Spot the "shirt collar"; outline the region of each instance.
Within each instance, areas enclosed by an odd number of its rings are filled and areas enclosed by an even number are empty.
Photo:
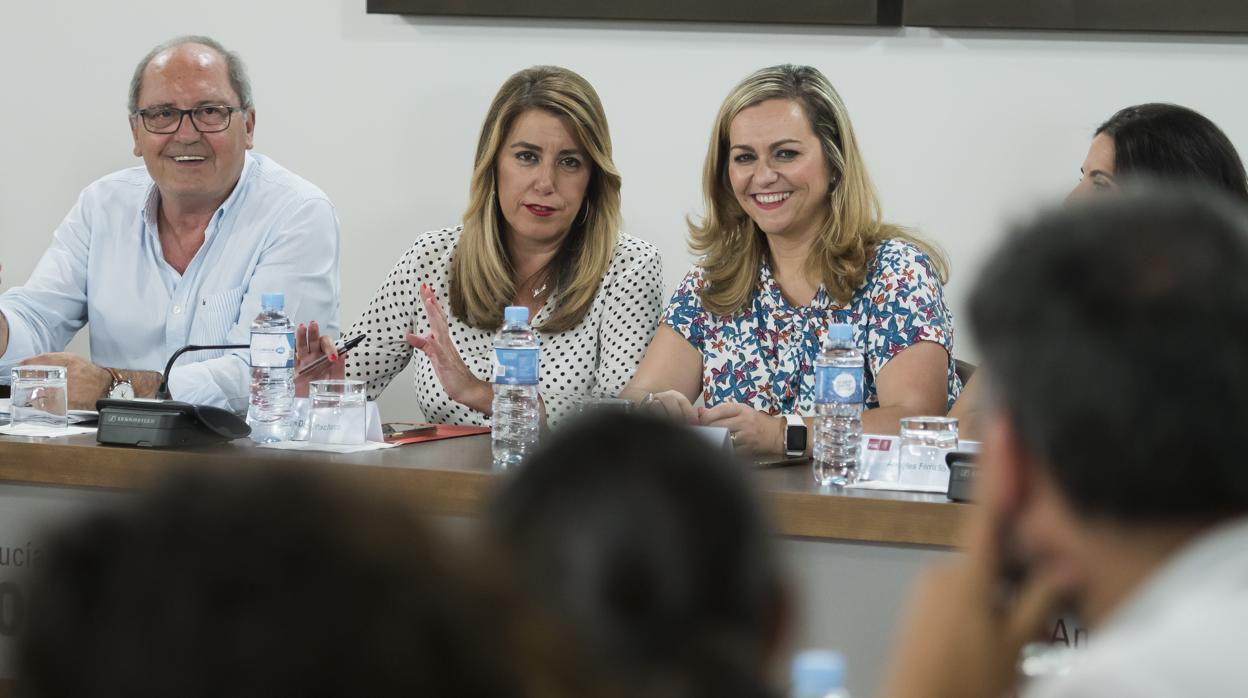
[[[808,306],[796,307],[789,304],[785,299],[781,290],[771,271],[765,254],[760,262],[760,296],[766,306],[791,311],[810,309],[811,310],[824,310],[830,307],[829,297],[824,286],[820,285],[814,297]]]
[[[1110,632],[1121,633],[1133,633],[1147,625],[1160,614],[1173,610],[1173,605],[1184,600],[1202,597],[1202,592],[1224,587],[1248,584],[1248,515],[1220,525],[1201,535],[1171,556],[1106,622],[1102,637]]]
[[[214,214],[214,218],[219,219],[236,204],[247,181],[250,173],[255,167],[254,157],[247,151],[244,155],[244,164],[237,182],[227,199],[222,203]],[[157,216],[160,197],[159,190],[154,180],[149,183],[143,202],[141,213],[148,226],[155,230],[158,224]]]

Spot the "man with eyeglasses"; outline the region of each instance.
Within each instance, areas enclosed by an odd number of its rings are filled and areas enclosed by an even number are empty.
[[[168,356],[186,344],[246,344],[263,293],[284,292],[287,314],[295,323],[319,319],[322,333],[337,333],[339,289],[339,228],[334,207],[322,191],[264,156],[251,154],[255,121],[250,85],[239,58],[208,37],[187,36],[157,46],[137,66],[130,86],[129,111],[135,153],[146,165],[113,173],[88,186],[54,235],[53,241],[26,284],[0,295],[0,381],[19,363],[64,365],[68,368],[70,408],[92,408],[99,397],[154,396]],[[247,353],[215,351],[184,354],[172,371],[169,387],[174,399],[244,411],[250,390]],[[89,321],[91,360],[62,351],[77,331]]]

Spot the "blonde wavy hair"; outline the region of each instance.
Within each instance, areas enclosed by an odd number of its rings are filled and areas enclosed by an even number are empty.
[[[832,181],[829,200],[807,263],[809,272],[821,279],[828,294],[840,304],[846,304],[867,278],[869,261],[883,239],[900,238],[914,244],[928,256],[942,284],[948,279],[948,264],[941,250],[898,226],[884,223],[877,194],[864,165],[844,103],[824,75],[812,67],[787,64],[761,69],[740,82],[727,96],[718,112],[704,167],[703,185],[706,214],[700,222],[688,219],[691,252],[700,257],[707,285],[701,294],[704,307],[717,315],[731,315],[746,309],[758,282],[759,267],[768,251],[765,236],[739,204],[731,186],[728,171],[731,123],[741,111],[773,98],[800,102],[822,147],[823,155],[830,169]]]
[[[613,258],[619,232],[621,177],[612,160],[612,148],[606,116],[596,91],[584,78],[572,71],[558,66],[537,66],[514,73],[496,94],[481,129],[470,187],[470,201],[463,218],[463,229],[450,270],[450,306],[453,314],[475,328],[495,329],[501,326],[504,308],[515,300],[514,266],[503,237],[505,226],[497,200],[496,159],[507,135],[518,116],[530,110],[539,109],[569,120],[580,147],[594,164],[582,207],[549,268],[551,293],[561,296],[556,310],[539,329],[554,334],[575,326],[583,319]]]

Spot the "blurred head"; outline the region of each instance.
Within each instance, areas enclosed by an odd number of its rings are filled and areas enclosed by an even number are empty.
[[[812,242],[809,264],[835,299],[846,302],[867,277],[868,257],[878,242],[891,236],[916,241],[931,257],[942,279],[946,267],[940,254],[895,226],[884,224],[878,197],[869,176],[843,101],[824,75],[813,67],[785,64],[759,70],[743,80],[727,95],[716,117],[704,168],[703,181],[706,215],[700,223],[689,222],[694,253],[701,255],[709,287],[703,294],[703,304],[717,314],[730,314],[745,306],[757,283],[758,268],[768,250],[768,235]]]
[[[308,473],[251,466],[243,472],[185,472],[128,508],[94,514],[53,535],[45,545],[47,564],[34,584],[30,622],[19,649],[23,693],[36,698],[86,696],[139,698],[146,696],[250,697],[376,695],[494,696],[539,694],[529,678],[542,663],[516,654],[516,648],[537,647],[511,623],[517,608],[484,582],[498,575],[471,569],[466,561],[441,544],[404,505],[341,481],[323,480]]]
[[[1211,121],[1197,112],[1177,105],[1154,103],[1128,107],[1119,111],[1098,128],[1081,171],[1082,177],[1072,195],[1117,188],[1119,180],[1126,177],[1143,175],[1151,178],[1197,182],[1220,189],[1241,200],[1248,200],[1248,185],[1244,167],[1236,150],[1224,133]]]
[[[1248,471],[1242,464],[1242,426],[1248,422],[1248,338],[1248,221],[1239,205],[1223,193],[1167,184],[1085,202],[1047,214],[1016,232],[986,265],[971,297],[970,314],[997,401],[984,444],[984,457],[1001,484],[988,490],[989,505],[1009,512],[1028,560],[1076,586],[1087,583],[1087,570],[1074,569],[1079,542],[1089,530],[1142,531],[1192,530],[1248,512]]]
[[[605,112],[593,87],[582,76],[559,66],[540,66],[520,71],[507,80],[496,95],[484,120],[477,148],[468,208],[452,271],[451,307],[455,315],[477,327],[495,328],[501,325],[502,308],[513,303],[516,287],[514,255],[555,245],[560,249],[547,272],[552,292],[561,294],[562,304],[542,329],[553,333],[573,326],[581,321],[612,259],[620,225],[620,176],[612,160],[612,148]]]
[[[679,426],[635,415],[600,415],[564,426],[531,457],[499,494],[489,513],[489,528],[516,569],[517,582],[542,606],[568,623],[605,681],[625,686],[627,695],[714,696],[766,696],[763,675],[784,634],[785,601],[770,529],[737,464],[711,450],[696,434]]]
[[[239,57],[208,37],[191,36],[178,38],[154,48],[137,66],[131,83],[129,109],[135,156],[142,157],[165,203],[184,207],[216,207],[228,197],[241,175],[245,151],[252,147],[255,119],[249,82]],[[186,115],[178,110],[196,110]]]

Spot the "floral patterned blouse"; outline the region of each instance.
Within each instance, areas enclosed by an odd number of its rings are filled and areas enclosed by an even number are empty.
[[[917,342],[930,341],[942,345],[949,352],[947,402],[951,407],[962,386],[953,369],[953,316],[946,305],[941,285],[928,257],[912,243],[890,238],[878,245],[866,279],[846,306],[838,306],[821,286],[809,306],[793,307],[784,298],[765,259],[761,266],[759,287],[751,297],[748,310],[729,316],[715,316],[702,307],[701,292],[706,283],[701,267],[693,266],[676,290],[661,320],[703,354],[703,399],[708,406],[729,402],[744,403],[769,414],[814,414],[814,363],[829,322],[852,323],[856,342],[866,357],[864,396],[866,410],[880,406],[875,378],[893,356]]]

